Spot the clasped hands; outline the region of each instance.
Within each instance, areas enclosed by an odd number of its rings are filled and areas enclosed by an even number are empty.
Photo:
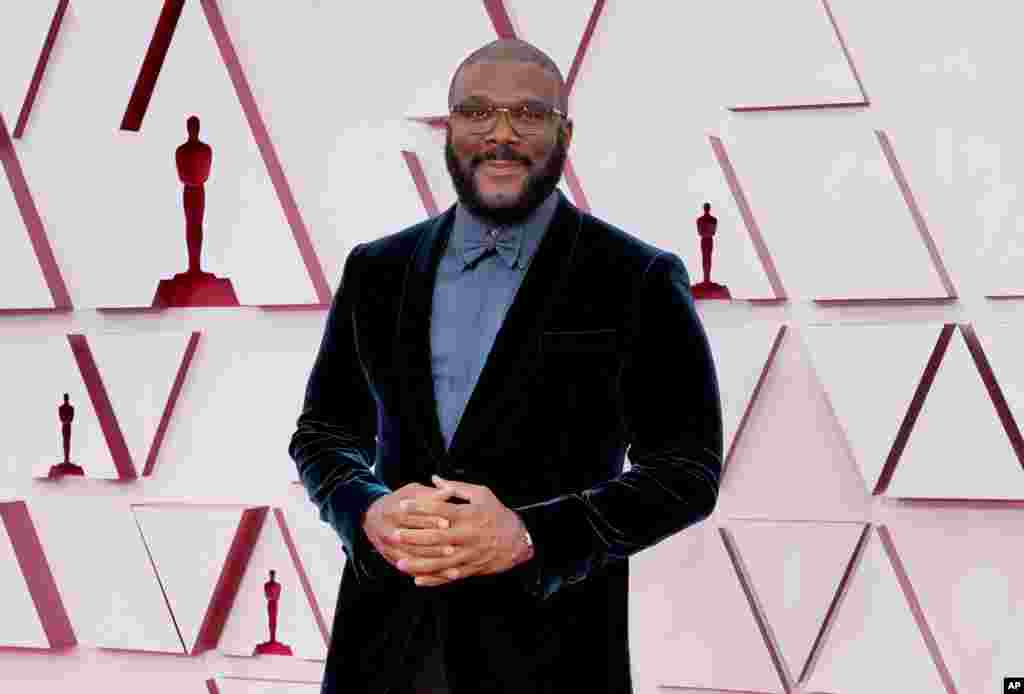
[[[520,517],[500,501],[488,487],[443,479],[436,475],[431,477],[435,488],[412,482],[374,501],[364,514],[363,527],[369,540],[381,555],[400,571],[414,577],[416,585],[437,586],[470,576],[500,573],[532,558],[533,550],[524,540],[524,526]],[[469,503],[453,503],[447,500],[454,496]]]

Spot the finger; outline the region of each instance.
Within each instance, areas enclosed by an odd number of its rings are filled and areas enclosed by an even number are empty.
[[[489,489],[480,485],[475,485],[468,483],[444,479],[437,475],[432,475],[432,482],[440,489],[449,491],[453,495],[461,499],[472,502],[481,502]]]
[[[466,526],[446,529],[431,529],[397,528],[387,539],[390,545],[441,545],[445,544],[463,546],[482,544],[480,533],[471,527]]]
[[[435,488],[422,486],[423,492],[414,495],[403,499],[399,503],[400,510],[405,511],[410,507],[412,503],[420,500],[433,501],[444,501],[453,495],[453,491],[448,488]]]
[[[427,576],[416,576],[414,579],[414,583],[419,586],[434,586],[443,585],[454,581],[444,576],[429,575]]]
[[[423,497],[403,503],[404,515],[420,515],[435,516],[447,519],[453,525],[462,520],[469,514],[466,508],[469,504],[458,504],[436,497]]]
[[[403,558],[396,568],[410,575],[418,575],[442,573],[455,568],[456,574],[450,578],[458,577],[460,567],[465,564],[472,564],[479,560],[480,552],[475,549],[458,551],[447,557],[429,558]]]
[[[405,556],[412,558],[435,558],[452,556],[456,550],[452,545],[437,545],[425,546],[403,545],[399,552],[404,553]]]
[[[441,517],[418,514],[400,514],[397,522],[396,527],[412,528],[419,529],[427,529],[446,528],[450,526],[450,521]]]
[[[445,542],[442,535],[442,531],[438,529],[397,528],[392,534],[391,538],[396,544],[425,546],[428,545],[437,545]]]

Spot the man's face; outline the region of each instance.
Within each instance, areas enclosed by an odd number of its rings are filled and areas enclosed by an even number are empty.
[[[522,222],[555,188],[560,178],[572,132],[571,125],[555,115],[541,133],[524,135],[513,130],[505,113],[499,113],[497,122],[491,131],[474,135],[456,115],[450,121],[446,143],[446,162],[459,198],[474,214],[497,225]],[[558,108],[559,84],[555,75],[536,64],[512,61],[472,63],[462,70],[453,89],[453,105],[494,105],[500,107],[514,107],[529,103]]]

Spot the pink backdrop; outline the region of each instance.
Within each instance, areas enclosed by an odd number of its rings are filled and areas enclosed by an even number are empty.
[[[334,532],[318,521],[286,450],[341,266],[354,245],[397,231],[455,202],[442,151],[448,80],[465,54],[497,36],[520,36],[548,52],[567,76],[575,135],[561,188],[576,204],[656,246],[680,254],[696,282],[702,268],[695,222],[707,200],[718,220],[712,279],[729,287],[734,300],[699,302],[721,381],[728,456],[718,505],[712,518],[633,557],[629,627],[636,692],[983,693],[1002,691],[1002,677],[1023,674],[1024,404],[1024,270],[1021,105],[1016,95],[1021,10],[1011,3],[867,3],[850,0],[779,0],[775,2],[640,3],[623,0],[461,0],[444,3],[256,3],[234,0],[41,0],[0,9],[0,276],[0,431],[0,678],[6,691],[47,694],[87,688],[107,692],[280,694],[317,691],[344,557]],[[158,282],[186,269],[183,209],[173,157],[193,113],[214,153],[204,221],[203,269],[231,280],[240,306],[149,309]],[[277,634],[294,656],[251,656],[268,634],[263,584],[272,568],[282,587]],[[70,451],[86,476],[45,479],[63,455],[57,408],[66,392],[75,410]]]

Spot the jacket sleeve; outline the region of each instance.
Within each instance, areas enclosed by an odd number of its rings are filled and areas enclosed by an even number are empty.
[[[348,560],[353,563],[358,577],[371,578],[382,565],[391,567],[373,548],[362,528],[362,515],[374,500],[391,492],[371,470],[375,458],[377,418],[376,406],[357,352],[354,329],[354,312],[363,244],[358,244],[346,258],[341,280],[328,312],[323,336],[306,387],[303,405],[288,447],[288,453],[297,466],[299,477],[311,501],[318,507],[320,519],[331,525],[340,536]]]
[[[708,517],[716,506],[723,461],[723,440],[720,396],[710,345],[696,311],[686,268],[678,255],[662,252],[651,261],[633,303],[631,343],[619,384],[629,438],[630,469],[591,488],[513,509],[520,515],[534,542],[534,556],[523,565],[521,575],[529,592],[543,601],[564,585],[578,582],[611,561],[624,559]]]

